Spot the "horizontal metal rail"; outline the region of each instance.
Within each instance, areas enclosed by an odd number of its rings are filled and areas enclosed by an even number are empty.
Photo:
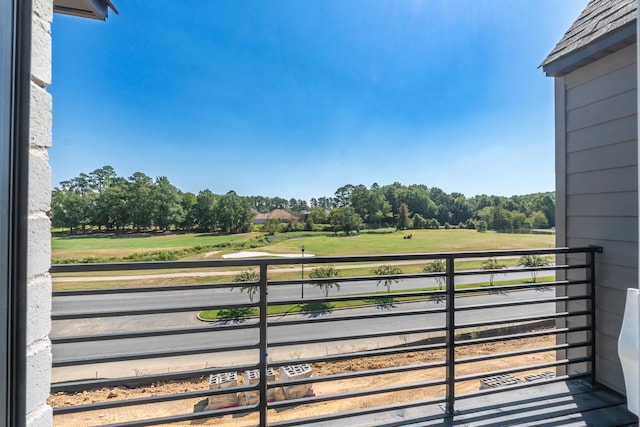
[[[326,402],[337,400],[387,393],[411,390],[430,387],[439,386],[446,384],[446,380],[444,378],[440,380],[424,381],[392,386],[377,388],[366,389],[357,391],[346,392],[313,397],[294,399],[276,402],[270,402],[267,407],[275,409],[306,404]]]
[[[268,384],[269,388],[273,388],[285,386],[291,386],[314,383],[336,381],[374,376],[383,375],[421,370],[436,369],[445,367],[447,363],[443,362],[434,362],[415,365],[408,365],[396,367],[375,369],[362,371],[311,377],[299,379],[292,379],[285,381],[269,382]]]
[[[84,390],[95,389],[118,386],[134,387],[153,383],[197,378],[227,372],[229,368],[206,368],[206,369],[157,374],[148,376],[142,375],[127,377],[73,381],[62,382],[52,384],[51,389],[51,393],[66,392],[75,392]],[[244,365],[234,365],[234,369],[241,371],[257,369],[258,364],[248,364]]]
[[[58,344],[109,340],[128,339],[176,335],[205,333],[219,331],[243,330],[248,329],[255,329],[259,327],[257,322],[248,323],[227,325],[214,325],[203,327],[178,328],[133,332],[110,333],[81,335],[75,336],[67,336],[59,337],[53,336],[51,339],[52,344]]]
[[[434,344],[414,346],[398,347],[368,351],[364,351],[340,354],[332,354],[318,357],[300,358],[295,360],[295,364],[309,364],[323,362],[334,362],[371,357],[396,355],[416,352],[420,352],[442,350],[446,348],[445,343],[437,343],[439,344]],[[291,365],[292,361],[291,360],[279,361],[275,360],[270,362],[270,366],[275,367]]]
[[[588,347],[591,342],[578,342],[580,343],[560,344],[551,346],[531,348],[522,350],[498,353],[465,358],[457,358],[455,363],[459,365],[467,363],[473,363],[497,359],[501,359],[511,357],[525,355],[554,351],[572,349],[570,348]]]
[[[199,398],[213,399],[217,396],[250,392],[263,396],[256,404],[117,423],[111,426],[141,426],[200,420],[224,415],[259,414],[261,424],[281,427],[333,421],[347,417],[399,410],[427,404],[446,403],[449,413],[453,413],[456,399],[581,377],[593,377],[594,329],[593,256],[600,248],[585,247],[416,254],[375,255],[130,263],[53,265],[51,274],[148,271],[187,269],[201,271],[240,268],[257,268],[261,277],[255,281],[62,291],[53,292],[54,301],[74,301],[73,307],[81,306],[81,300],[103,295],[107,298],[149,295],[156,299],[176,297],[166,306],[133,306],[54,310],[53,322],[83,319],[135,319],[143,315],[194,313],[207,310],[227,310],[253,314],[239,323],[223,319],[206,326],[175,326],[69,334],[59,333],[51,338],[54,348],[54,370],[68,367],[204,355],[230,356],[247,352],[253,363],[238,363],[232,358],[220,365],[209,368],[130,377],[85,379],[52,384],[51,393],[64,393],[103,387],[136,386],[238,372],[258,370],[260,382],[215,389],[207,389],[54,408],[54,416],[68,414]],[[341,277],[330,278],[345,290],[368,288],[367,292],[353,291],[351,295],[305,296],[304,287],[311,290],[325,283],[328,279],[305,277],[294,280],[268,280],[269,267],[336,264],[357,267],[359,263],[428,262],[438,259],[446,260],[447,270],[440,272]],[[545,362],[493,369],[490,375],[506,375],[572,366],[585,371],[532,382],[456,395],[454,384],[479,380],[488,376],[487,372],[456,373],[459,368],[475,369],[474,363],[525,357],[552,352],[566,355],[570,349],[580,349],[576,357],[561,357]],[[442,386],[448,391],[431,399],[379,406],[273,423],[268,421],[268,409],[283,410],[292,407]],[[56,349],[67,345],[102,344],[181,337],[216,337],[252,334],[255,329],[257,335],[246,342],[207,339],[200,345],[127,352],[126,345],[117,353],[62,358],[56,355]],[[420,371],[431,372],[432,377],[420,381],[400,382],[384,386],[269,401],[264,394],[286,389]],[[533,268],[519,266],[502,269],[456,270],[456,261],[531,255],[550,256],[584,255],[585,260],[570,256],[573,263],[551,264]],[[495,344],[497,350],[502,343],[556,336],[567,336],[580,331],[580,340],[487,353],[461,357],[459,352],[478,345]],[[319,375],[296,378],[267,380],[267,369],[281,370],[290,365],[313,365],[322,363],[329,371]],[[344,352],[339,346],[330,352],[284,357],[288,348],[311,348],[318,345],[359,340],[375,344]],[[522,278],[539,272],[570,272],[579,277],[540,282],[528,282]],[[259,290],[255,301],[243,302],[240,292],[230,303],[219,290],[237,290],[251,287]],[[338,363],[372,358],[373,367],[352,371],[329,370]],[[412,364],[375,366],[380,360],[389,363],[393,355],[416,357],[428,354],[429,359]],[[514,308],[549,304],[559,308],[550,313],[538,314],[519,313]],[[388,284],[416,282],[416,286],[387,293],[377,291],[386,280]],[[488,276],[503,275],[521,281],[485,286]],[[328,311],[308,312],[307,317],[296,314],[301,306],[312,307],[316,304]],[[292,306],[289,313],[269,315],[272,307]],[[559,294],[545,295],[531,292],[543,289],[561,290]],[[476,320],[474,312],[496,314]],[[345,325],[363,325],[356,334]],[[180,305],[181,293],[194,296]],[[377,322],[375,329],[366,329],[369,320]],[[295,327],[309,332],[297,336]],[[344,311],[332,307],[350,304]],[[509,295],[512,300],[501,300],[502,295]],[[304,291],[296,297],[296,289]]]
[[[587,357],[581,357],[581,358],[557,360],[552,362],[541,363],[530,365],[492,371],[491,374],[494,375],[508,374],[552,367],[555,367],[575,363],[586,362],[590,359]],[[487,376],[486,372],[482,373],[468,375],[458,376],[455,379],[456,382],[466,381],[480,379]]]
[[[372,338],[377,338],[402,335],[403,334],[407,335],[423,333],[441,332],[447,329],[444,327],[431,327],[427,328],[414,329],[400,330],[395,330],[383,332],[363,334],[347,336],[335,336],[301,340],[274,341],[269,343],[270,347],[274,347],[298,345],[306,345],[327,342],[331,342]]]
[[[52,362],[52,367],[78,366],[82,365],[104,363],[133,360],[140,360],[180,356],[199,354],[219,353],[236,351],[251,350],[256,350],[260,347],[257,343],[246,345],[203,347],[184,350],[166,350],[159,352],[148,352],[129,354],[121,354],[113,356],[89,357],[62,360]]]
[[[538,322],[544,320],[572,317],[591,314],[587,309],[582,311],[574,312],[562,312],[546,315],[526,316],[498,319],[491,321],[478,322],[460,323],[456,324],[456,328],[460,329],[477,328],[511,323],[534,322]]]

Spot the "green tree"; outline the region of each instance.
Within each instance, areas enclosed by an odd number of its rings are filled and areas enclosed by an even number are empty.
[[[340,207],[332,210],[330,217],[330,222],[336,234],[340,231],[342,231],[346,237],[352,232],[358,233],[362,227],[363,223],[361,218],[352,207]]]
[[[428,188],[424,185],[414,185],[408,185],[405,195],[406,204],[408,205],[409,210],[415,214],[419,214],[424,218],[428,218],[435,217],[437,213],[437,207],[430,197]]]
[[[537,193],[539,194],[534,195],[531,205],[531,211],[541,211],[545,216],[547,220],[548,227],[555,227],[555,201],[552,192],[551,194],[547,193],[548,194]]]
[[[434,218],[429,218],[431,219],[427,220],[426,228],[431,229],[435,229],[435,230],[439,229],[440,225],[439,221],[438,220]]]
[[[304,224],[304,230],[307,231],[313,231],[314,229],[314,225],[315,225],[312,217],[310,216],[308,216]]]
[[[417,213],[413,215],[412,220],[413,228],[416,229],[423,229],[427,228],[427,220],[421,216],[421,215]]]
[[[531,214],[530,221],[532,227],[536,229],[543,228],[547,228],[549,227],[549,223],[544,213],[540,211],[536,211]]]
[[[494,206],[485,207],[477,214],[480,219],[486,222],[488,229],[499,231],[510,231],[512,226],[511,216],[511,212],[497,205]]]
[[[197,199],[196,195],[190,192],[182,194],[181,202],[181,206],[183,211],[183,220],[180,225],[181,228],[189,230],[195,228],[197,222],[195,218],[195,213],[194,208],[197,203]]]
[[[269,235],[273,235],[276,233],[280,232],[281,228],[281,223],[280,219],[276,218],[269,218],[262,227],[262,231],[267,233]]]
[[[317,206],[319,207],[315,207],[310,211],[309,218],[311,218],[314,224],[324,224],[328,223],[328,216],[326,213],[324,208]]]
[[[149,228],[153,223],[153,215],[156,209],[157,203],[155,197],[155,193],[152,179],[148,176],[141,172],[135,172],[128,180],[128,184],[126,188],[128,211],[131,224],[139,231]]]
[[[346,207],[351,207],[351,194],[354,188],[353,184],[347,184],[337,189],[334,195],[334,204],[337,208]]]
[[[69,228],[70,234],[81,227],[85,215],[84,202],[81,195],[73,191],[56,188],[52,191],[51,212],[52,227]]]
[[[423,269],[423,273],[441,273],[446,271],[446,263],[444,259],[435,259],[428,263]],[[447,279],[443,276],[435,276],[434,278],[440,290],[441,290]]]
[[[500,263],[496,258],[486,258],[482,263],[482,267],[480,267],[484,270],[498,270],[502,269],[506,266],[505,265]],[[490,280],[489,282],[490,286],[493,286],[495,275],[498,274],[494,272],[490,272],[489,275]]]
[[[92,172],[88,174],[88,179],[90,187],[96,192],[99,193],[110,187],[117,178],[117,175],[113,167],[106,165],[101,168],[97,169]]]
[[[332,265],[327,265],[314,268],[309,274],[309,277],[315,279],[327,279],[312,283],[314,284],[312,285],[321,289],[325,298],[328,297],[330,290],[335,287],[338,291],[340,289],[340,285],[337,281],[332,279],[339,275],[339,271]]]
[[[167,230],[172,226],[176,226],[182,223],[184,216],[184,212],[182,206],[182,196],[180,190],[169,182],[168,178],[163,176],[156,179],[154,193],[155,202],[154,225],[163,230]]]
[[[81,228],[84,233],[87,225],[91,224],[91,213],[96,193],[92,187],[89,175],[82,173],[78,177],[60,183],[61,190],[67,193],[64,200],[69,204],[67,212],[68,218],[72,218],[78,222],[75,228]],[[75,196],[70,196],[71,192]]]
[[[516,230],[523,229],[527,229],[531,228],[531,225],[525,214],[519,211],[511,211],[511,218],[512,228]]]
[[[369,200],[369,190],[363,185],[362,184],[352,187],[350,195],[350,205],[363,220],[368,222],[369,212],[369,208],[368,204]]]
[[[196,224],[198,229],[206,232],[215,230],[216,220],[214,210],[215,210],[218,198],[208,188],[199,192],[196,198],[196,203],[192,208],[190,215],[194,224]]]
[[[236,194],[235,191],[230,191],[220,198],[214,209],[214,216],[219,227],[222,231],[230,233],[242,233],[250,231],[252,227],[253,214],[248,202]]]
[[[397,222],[396,229],[399,230],[404,230],[412,227],[411,221],[409,217],[409,211],[407,203],[402,203],[399,207],[397,218]]]
[[[382,223],[390,220],[393,216],[391,212],[392,209],[390,203],[386,200],[382,189],[376,185],[373,184],[368,194],[366,209],[367,215],[366,221],[369,225],[380,227]]]
[[[251,302],[253,302],[255,296],[259,291],[260,287],[259,284],[255,284],[259,279],[259,273],[253,269],[243,271],[234,277],[233,282],[240,283],[247,283],[246,285],[241,287],[239,291],[247,293]]]
[[[108,187],[101,191],[99,195],[96,197],[92,211],[92,221],[95,226],[103,226],[108,229],[124,229],[129,223],[129,217],[127,193],[127,182],[123,177],[118,177],[113,179]]]
[[[392,276],[398,275],[403,273],[402,269],[396,266],[384,264],[379,266],[371,271],[373,275],[380,276],[385,276],[377,281],[377,286],[382,285],[386,287],[388,293],[390,293],[391,286],[395,283],[399,283],[400,279]]]
[[[538,255],[526,255],[521,257],[519,261],[519,265],[528,268],[534,268],[543,267],[549,264],[550,262],[549,258]],[[533,283],[536,283],[537,277],[539,270],[532,270],[531,273]]]

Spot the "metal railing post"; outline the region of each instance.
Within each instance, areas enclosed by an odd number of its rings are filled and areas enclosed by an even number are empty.
[[[589,275],[590,297],[591,327],[590,326],[591,342],[591,352],[590,356],[591,362],[591,372],[590,381],[593,386],[596,382],[596,305],[595,307],[596,299],[596,281],[595,260],[595,256],[597,249],[586,253],[587,261],[589,265]],[[598,251],[602,251],[601,247]]]
[[[260,264],[260,275],[259,284],[260,288],[259,321],[260,326],[259,337],[259,349],[260,353],[259,364],[259,370],[260,374],[259,383],[259,390],[260,388],[259,399],[260,426],[267,426],[267,415],[268,403],[267,399],[268,391],[268,378],[267,374],[268,362],[268,342],[267,325],[268,319],[267,315],[268,301],[267,276],[267,265],[265,261]]]
[[[446,361],[447,365],[446,376],[446,414],[453,415],[455,408],[455,294],[454,271],[454,258],[451,256],[446,258],[446,324],[447,328],[446,335]]]

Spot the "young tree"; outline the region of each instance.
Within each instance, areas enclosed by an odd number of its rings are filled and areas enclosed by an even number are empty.
[[[548,258],[537,255],[523,255],[519,261],[519,265],[528,268],[533,268],[542,267],[547,265],[551,262]],[[532,270],[531,273],[533,283],[536,283],[537,276],[540,271]]]
[[[506,266],[502,264],[495,258],[488,258],[482,262],[482,267],[480,267],[484,270],[497,270],[501,269],[505,267]],[[489,281],[490,286],[493,286],[494,278],[497,273],[493,272],[491,272],[490,274],[489,272],[490,283]]]
[[[257,282],[259,279],[259,274],[253,269],[245,270],[240,273],[234,277],[233,282]],[[240,288],[240,292],[247,292],[248,295],[251,302],[255,301],[254,300],[254,296],[259,292],[260,287],[256,284],[248,284]]]
[[[308,216],[304,224],[304,230],[307,231],[313,231],[314,227],[315,223],[314,225],[313,217],[309,216]]]
[[[338,290],[340,289],[340,284],[335,280],[330,280],[339,275],[339,271],[332,265],[327,265],[314,268],[309,274],[309,278],[320,279],[328,279],[326,280],[320,281],[313,283],[313,286],[319,287],[322,291],[324,296],[328,297],[330,289],[334,287]]]
[[[424,267],[423,272],[428,273],[440,273],[446,271],[446,263],[444,259],[435,259]],[[443,276],[435,276],[434,279],[438,285],[440,291],[447,279]]]
[[[390,277],[395,275],[402,274],[402,269],[396,266],[388,265],[384,264],[372,270],[372,274],[379,276],[387,276],[378,280],[377,286],[382,285],[386,287],[389,294],[391,286],[394,283],[398,283],[401,279],[394,277]]]
[[[406,203],[402,203],[399,207],[397,217],[397,221],[396,230],[404,230],[412,227],[411,221],[409,217],[409,211],[408,207]]]

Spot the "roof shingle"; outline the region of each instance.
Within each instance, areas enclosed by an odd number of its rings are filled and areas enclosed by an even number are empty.
[[[550,53],[541,64],[544,67],[599,40],[609,34],[636,21],[636,0],[590,0],[586,7]]]

